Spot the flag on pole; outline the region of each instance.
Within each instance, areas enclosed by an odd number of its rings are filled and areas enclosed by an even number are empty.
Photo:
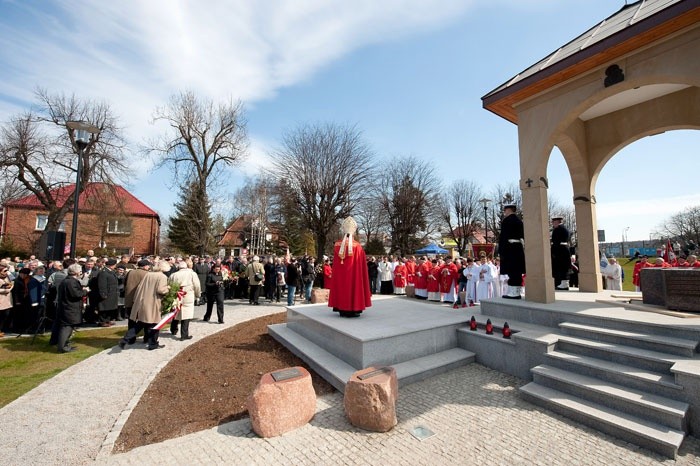
[[[675,256],[670,239],[667,239],[666,249],[664,253],[664,257],[663,257],[666,262],[670,264],[671,263],[675,260]]]
[[[609,264],[608,260],[605,253],[601,253],[600,256],[600,268],[602,272]]]

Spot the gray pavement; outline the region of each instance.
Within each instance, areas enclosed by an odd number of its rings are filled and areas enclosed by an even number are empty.
[[[0,410],[0,454],[5,464],[188,464],[460,464],[541,464],[545,465],[602,464],[630,465],[659,464],[700,464],[700,441],[691,437],[685,441],[675,462],[593,430],[524,401],[516,391],[524,381],[474,364],[413,384],[400,387],[397,406],[399,425],[390,432],[382,434],[362,431],[351,426],[343,415],[342,394],[336,393],[319,398],[316,416],[308,425],[277,438],[260,439],[251,431],[250,422],[245,419],[121,454],[111,454],[111,448],[128,414],[156,373],[181,349],[216,331],[245,320],[285,310],[280,306],[227,305],[225,326],[194,321],[192,328],[193,340],[182,342],[162,338],[166,348],[150,352],[138,346],[121,352],[118,348],[105,351],[67,370]],[[419,424],[435,432],[434,436],[421,441],[409,434]]]

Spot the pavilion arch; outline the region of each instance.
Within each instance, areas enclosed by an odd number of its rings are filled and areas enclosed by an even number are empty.
[[[598,265],[595,184],[605,164],[624,147],[644,137],[675,129],[700,129],[700,61],[696,58],[700,45],[700,0],[645,0],[628,5],[599,24],[482,98],[486,108],[518,125],[520,168],[525,230],[525,249],[527,268],[526,299],[546,303],[554,302],[554,284],[552,280],[549,241],[549,213],[547,209],[547,167],[554,146],[558,147],[566,162],[571,179],[578,234],[579,282],[581,291],[599,292],[602,284]]]

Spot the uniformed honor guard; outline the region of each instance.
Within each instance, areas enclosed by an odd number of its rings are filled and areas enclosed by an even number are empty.
[[[524,243],[524,226],[522,221],[516,214],[517,207],[513,204],[503,206],[504,214],[501,224],[501,233],[499,239],[499,253],[501,261],[500,274],[508,276],[506,291],[502,297],[508,299],[521,299],[521,295],[523,282],[523,276],[526,271],[525,266]]]
[[[552,219],[551,247],[552,267],[552,271],[555,282],[555,290],[569,290],[569,276],[571,265],[571,257],[569,247],[570,234],[567,228],[563,224],[563,217],[555,215]]]

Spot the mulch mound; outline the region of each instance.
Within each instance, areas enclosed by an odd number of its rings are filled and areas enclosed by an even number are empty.
[[[240,324],[210,336],[182,351],[157,375],[131,414],[114,446],[114,452],[124,452],[140,446],[159,442],[209,428],[247,416],[246,399],[253,391],[261,376],[265,373],[293,366],[301,366],[307,368],[311,374],[315,392],[320,396],[336,390],[267,333],[267,325],[286,322],[286,315],[282,313],[260,318]]]

